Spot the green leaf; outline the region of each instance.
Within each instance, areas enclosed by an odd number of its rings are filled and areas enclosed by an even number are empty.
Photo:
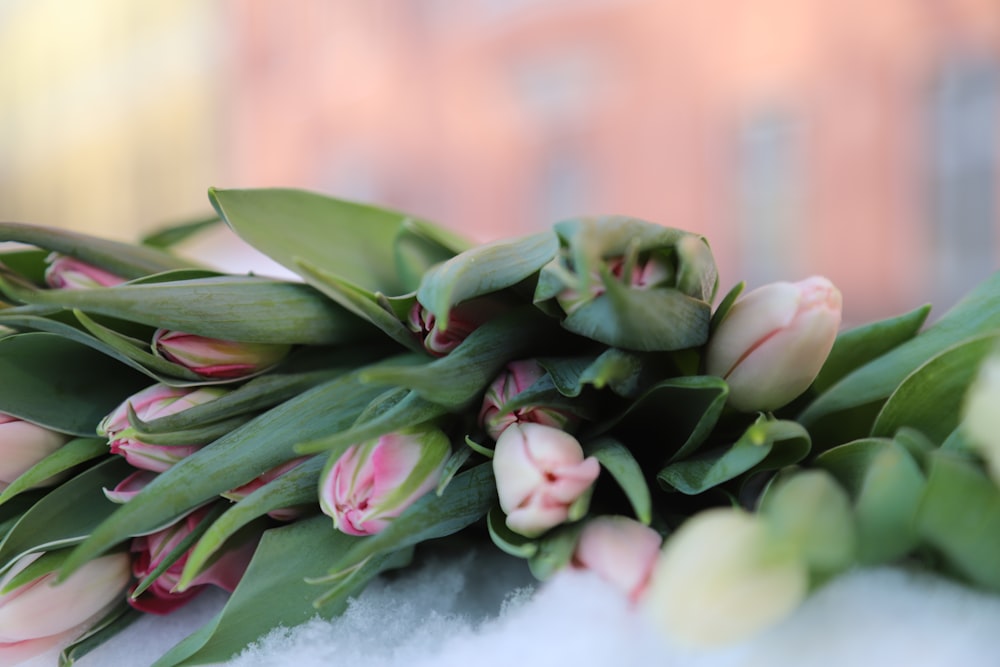
[[[139,619],[143,614],[129,606],[124,598],[96,624],[79,637],[70,645],[63,649],[59,657],[59,667],[69,667],[77,661],[97,648],[128,627],[135,621]]]
[[[288,400],[185,458],[158,476],[136,496],[122,506],[107,520],[93,530],[91,536],[75,550],[64,571],[66,576],[82,564],[135,535],[155,530],[218,495],[247,483],[262,473],[296,457],[295,446],[301,442],[318,439],[348,427],[377,393],[377,389],[361,385],[355,371],[329,381]]]
[[[710,323],[710,332],[714,332],[725,318],[736,301],[745,289],[746,283],[741,281],[732,287],[720,303],[713,314]]]
[[[75,438],[31,467],[13,481],[0,492],[0,504],[4,504],[13,497],[37,486],[55,476],[65,472],[84,462],[106,455],[108,451],[108,445],[106,440],[97,438]]]
[[[697,494],[749,472],[777,469],[801,460],[809,453],[810,445],[809,433],[799,424],[789,421],[770,421],[763,417],[749,427],[740,439],[729,447],[692,459],[674,462],[660,471],[658,481],[689,495]]]
[[[331,302],[310,286],[263,278],[244,276],[226,276],[175,281],[120,285],[115,287],[80,290],[41,290],[0,276],[0,288],[24,303],[80,310],[141,323],[154,327],[183,331],[192,334],[243,342],[300,344],[327,344],[359,341],[370,334],[370,326]]]
[[[824,417],[883,400],[889,396],[910,373],[937,354],[962,341],[1000,328],[1000,272],[997,272],[969,294],[932,326],[918,335],[848,374],[819,396],[799,415],[799,419],[808,429]]]
[[[431,493],[424,495],[378,533],[366,537],[356,543],[336,561],[330,571],[334,579],[376,555],[395,551],[428,540],[450,535],[468,526],[483,517],[497,501],[494,477],[491,463],[483,463],[455,477],[441,496]],[[327,598],[325,594],[318,603]]]
[[[148,379],[87,346],[49,333],[27,333],[8,336],[0,340],[0,411],[66,433],[81,436],[93,436],[101,420],[126,398],[149,385]]]
[[[190,554],[186,563],[178,584],[182,591],[192,582],[222,545],[239,530],[254,520],[270,512],[316,502],[318,481],[325,462],[326,456],[317,456],[306,461],[235,503],[220,517],[212,523]]]
[[[538,542],[532,538],[528,538],[509,529],[506,524],[506,517],[498,505],[488,511],[486,523],[490,537],[495,546],[506,553],[519,558],[529,558],[538,552]]]
[[[842,332],[838,336],[830,353],[819,374],[813,383],[812,388],[818,394],[824,392],[849,373],[881,356],[914,337],[919,331],[931,309],[928,304],[910,312],[899,316],[870,323]]]
[[[84,540],[97,525],[114,511],[116,506],[104,497],[102,488],[114,486],[133,470],[122,457],[113,457],[92,467],[52,490],[26,511],[0,544],[0,569],[6,568],[12,562],[25,554],[78,543]]]
[[[458,346],[447,355],[423,365],[398,367],[390,365],[370,368],[362,371],[361,380],[375,384],[404,386],[411,389],[428,401],[450,408],[455,408],[469,403],[487,385],[494,379],[508,361],[519,357],[532,346],[545,339],[552,325],[550,320],[537,315],[532,311],[514,311],[489,321],[476,329]]]
[[[316,587],[306,583],[306,579],[322,576],[327,563],[318,554],[342,554],[360,539],[331,529],[328,517],[318,516],[265,532],[246,573],[219,615],[156,661],[153,667],[174,667],[212,664],[227,661],[250,644],[274,629],[277,618],[284,627],[294,627],[316,617],[331,618],[340,614],[346,609],[348,596],[357,594],[380,570],[401,564],[398,559],[372,559],[358,575],[342,596],[328,606],[317,610],[312,604],[316,594]]]
[[[222,223],[217,216],[207,218],[170,226],[156,231],[143,237],[140,242],[146,246],[163,249],[167,249]]]
[[[411,219],[404,222],[393,242],[397,271],[406,292],[416,291],[424,274],[433,266],[449,259],[458,253],[469,249],[472,245],[469,241],[450,231],[427,222],[418,222]]]
[[[904,555],[917,545],[917,537],[915,520],[918,503],[924,488],[924,477],[918,465],[905,447],[890,439],[870,438],[845,444],[822,453],[815,460],[816,465],[830,472],[852,497],[856,514],[859,540],[858,561],[864,564],[878,564],[891,561]]]
[[[539,540],[537,550],[529,559],[529,565],[531,574],[543,582],[559,571],[565,568],[572,558],[584,526],[583,521],[569,524],[563,524],[549,531]]]
[[[25,243],[75,257],[83,261],[100,267],[128,279],[169,270],[194,266],[191,262],[173,256],[151,247],[131,244],[94,237],[62,229],[15,223],[0,223],[0,241],[13,241]]]
[[[584,444],[584,451],[586,455],[595,457],[623,489],[639,521],[646,525],[650,523],[652,516],[651,497],[641,467],[625,446],[610,438],[604,437]]]
[[[919,504],[916,520],[920,536],[945,558],[950,567],[977,586],[996,591],[1000,589],[1000,562],[996,557],[1000,550],[1000,491],[990,478],[963,456],[940,450],[933,458],[925,492]]]
[[[511,287],[539,272],[543,266],[552,260],[559,248],[558,239],[552,231],[546,231],[513,239],[499,240],[470,249],[428,270],[421,281],[417,296],[418,301],[435,315],[441,325],[447,323],[450,310],[457,304]]]
[[[398,212],[331,198],[310,192],[287,189],[225,190],[210,189],[209,198],[221,216],[241,238],[291,271],[300,272],[299,260],[370,291],[394,295],[408,291],[396,271],[394,238],[410,216]]]
[[[872,435],[888,437],[901,427],[905,426],[917,429],[937,443],[942,443],[958,425],[961,417],[961,406],[967,388],[977,373],[982,360],[996,348],[1000,333],[993,333],[968,340],[947,349],[931,358],[907,376],[890,396],[880,412],[872,428]]]

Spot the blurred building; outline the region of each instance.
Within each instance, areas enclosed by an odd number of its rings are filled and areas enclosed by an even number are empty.
[[[185,73],[157,91],[138,122],[124,112],[87,141],[130,156],[91,163],[66,145],[74,98],[52,103],[52,116],[33,125],[35,134],[55,133],[49,151],[37,151],[20,134],[31,112],[0,115],[0,210],[28,211],[52,173],[74,173],[38,211],[56,207],[75,221],[74,178],[92,179],[87,201],[132,198],[124,219],[147,221],[151,212],[177,213],[162,201],[203,197],[205,187],[297,186],[398,208],[439,221],[480,240],[534,231],[566,216],[615,212],[701,232],[710,238],[721,268],[723,287],[824,273],[841,286],[851,322],[899,312],[929,300],[946,304],[997,268],[1000,183],[1000,4],[993,0],[841,0],[787,0],[664,2],[653,0],[298,0],[292,4],[240,0],[129,3],[125,0],[100,0],[96,5],[143,15],[161,11],[165,18],[133,19],[115,41],[109,36],[91,45],[105,50],[97,70],[120,69],[150,48],[144,30],[154,31]],[[1,2],[19,8],[0,12],[0,45],[18,22],[63,1]],[[145,176],[121,176],[146,155]],[[20,85],[26,94],[53,84],[43,79]],[[17,159],[7,157],[13,132]],[[167,76],[154,68],[148,80]]]

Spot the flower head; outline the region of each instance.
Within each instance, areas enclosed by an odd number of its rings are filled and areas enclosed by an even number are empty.
[[[504,406],[530,387],[545,374],[545,370],[533,359],[511,361],[487,389],[479,415],[480,423],[495,441],[510,424],[530,422],[565,429],[570,421],[570,415],[560,410],[534,405],[517,408],[511,411],[503,410]]]
[[[50,287],[58,289],[86,289],[98,287],[108,287],[124,283],[126,279],[105,270],[69,256],[56,253],[52,253],[45,259],[48,263],[44,276],[46,282]]]
[[[283,344],[236,342],[163,329],[159,329],[153,334],[152,347],[155,354],[167,360],[180,365],[206,378],[221,379],[234,379],[251,375],[271,367],[283,359],[291,349],[291,345]]]
[[[655,530],[633,519],[623,516],[599,516],[587,522],[580,536],[571,561],[573,567],[592,571],[621,590],[634,602],[642,596],[646,589],[654,566],[659,556],[662,539]]]
[[[30,468],[61,447],[69,440],[68,436],[20,419],[4,413],[0,413],[0,492]]]

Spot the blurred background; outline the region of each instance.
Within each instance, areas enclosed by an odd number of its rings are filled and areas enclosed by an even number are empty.
[[[933,300],[936,314],[997,267],[1000,214],[1000,9],[998,0],[370,0],[0,0],[0,219],[54,225],[131,241],[158,227],[210,214],[206,188],[293,186],[380,204],[432,219],[481,241],[538,230],[565,216],[621,213],[698,232],[708,236],[720,265],[722,287],[826,274],[844,291],[847,323],[888,316]]]

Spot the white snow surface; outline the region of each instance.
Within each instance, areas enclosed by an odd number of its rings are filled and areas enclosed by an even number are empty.
[[[705,667],[887,665],[985,667],[1000,664],[1000,597],[981,593],[935,576],[894,568],[863,569],[849,572],[817,591],[788,619],[746,643],[702,652],[689,652],[670,644],[614,590],[590,573],[568,571],[543,584],[532,581],[522,562],[492,553],[480,552],[458,557],[440,557],[396,576],[376,579],[350,606],[344,615],[331,621],[316,619],[295,628],[278,628],[227,663],[227,667],[441,667],[664,666]],[[147,667],[168,648],[201,625],[224,603],[225,595],[212,591],[170,617],[144,617],[122,634],[77,662],[78,667]],[[30,667],[55,666],[54,654],[31,661]]]

